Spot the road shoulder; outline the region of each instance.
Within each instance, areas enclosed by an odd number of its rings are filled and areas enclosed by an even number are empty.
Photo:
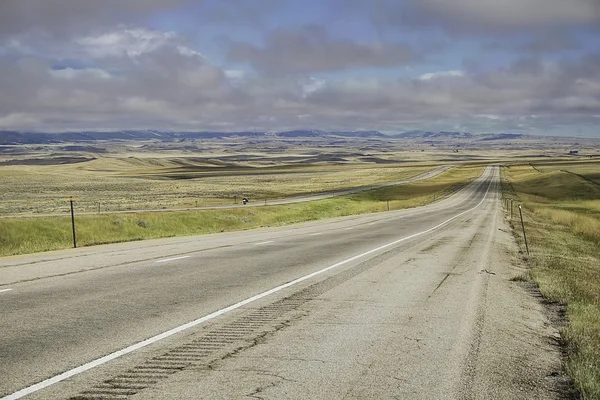
[[[558,328],[538,293],[531,289],[531,284],[518,280],[527,267],[522,264],[518,249],[506,221],[502,220],[495,236],[495,245],[493,249],[494,268],[483,272],[491,275],[488,284],[482,333],[476,358],[469,372],[473,384],[469,398],[484,399],[496,398],[559,399],[569,398],[567,379],[562,364],[562,353]]]

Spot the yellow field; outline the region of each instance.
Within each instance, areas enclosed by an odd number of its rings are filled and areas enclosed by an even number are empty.
[[[73,195],[78,211],[94,211],[135,210],[204,206],[222,204],[230,204],[244,196],[256,201],[333,190],[406,179],[430,170],[436,166],[386,166],[368,164],[256,167],[208,166],[183,158],[162,159],[158,158],[101,158],[88,162],[64,165],[40,166],[33,165],[5,166],[0,167],[0,214],[58,212],[67,210],[69,197]]]

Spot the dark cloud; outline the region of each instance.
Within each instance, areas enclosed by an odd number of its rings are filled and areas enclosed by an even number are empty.
[[[280,74],[293,73],[310,73],[369,67],[388,67],[416,61],[419,57],[409,45],[401,43],[360,43],[347,39],[335,39],[329,36],[326,29],[320,26],[310,25],[295,29],[280,28],[268,33],[265,39],[265,45],[260,47],[250,43],[238,42],[232,42],[229,47],[228,57],[231,62],[249,62],[255,69],[268,73]]]
[[[441,24],[449,29],[458,31],[474,29],[480,30],[529,29],[535,29],[553,27],[574,27],[591,26],[600,24],[600,4],[595,0],[505,0],[501,1],[493,0],[458,0],[451,2],[443,0],[412,0],[410,10],[414,14]]]
[[[504,51],[522,54],[542,55],[555,54],[559,54],[571,51],[581,50],[581,44],[574,38],[572,34],[567,31],[558,30],[545,32],[525,37],[520,40],[515,40],[513,37],[506,40],[496,40],[485,42],[481,47],[483,51]]]
[[[579,43],[569,34],[565,32],[552,32],[548,34],[536,36],[533,40],[521,47],[521,51],[537,54],[548,54],[565,52],[579,49],[580,47]]]
[[[264,23],[270,13],[285,6],[286,1],[278,0],[228,0],[226,1],[219,1],[212,3],[207,2],[206,6],[202,11],[193,16],[203,23],[224,23],[240,25],[247,25],[259,27]]]
[[[512,34],[543,29],[600,28],[600,2],[596,0],[474,0],[408,0],[404,1],[388,0],[373,0],[366,2],[359,0],[341,0],[337,2],[339,11],[344,14],[355,13],[369,16],[375,25],[384,28],[411,29],[441,29],[447,32],[459,34],[475,34],[482,35]]]
[[[1,0],[0,5],[0,37],[22,34],[37,30],[60,36],[74,32],[87,31],[94,28],[139,22],[153,13],[167,9],[172,9],[190,3],[190,0],[103,0],[99,1],[75,0]]]

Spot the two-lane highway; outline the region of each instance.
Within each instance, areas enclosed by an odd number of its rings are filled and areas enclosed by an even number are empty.
[[[485,317],[504,297],[489,302],[490,272],[500,261],[496,241],[499,222],[498,167],[488,167],[480,178],[449,199],[421,208],[345,218],[279,228],[189,238],[149,241],[0,260],[0,393],[4,399],[31,398],[117,399],[128,398],[233,398],[255,395],[264,398],[443,398],[469,398],[480,385],[496,384],[487,372],[480,378],[479,346],[489,339],[495,347],[500,339],[486,334]],[[528,393],[547,393],[534,384]],[[506,320],[508,332],[515,321]],[[554,368],[552,357],[545,368]]]

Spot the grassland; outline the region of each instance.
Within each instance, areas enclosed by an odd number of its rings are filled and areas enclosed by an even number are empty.
[[[543,295],[550,300],[566,306],[568,323],[562,333],[568,349],[566,368],[584,399],[600,399],[600,162],[581,162],[576,163],[513,165],[503,169],[505,195],[519,198],[524,204],[527,232],[531,254],[527,260],[531,267],[531,276],[538,284]]]
[[[0,167],[0,214],[65,212],[68,207],[67,199],[73,195],[79,211],[102,211],[164,209],[233,204],[236,198],[247,197],[253,200],[272,199],[406,179],[432,169],[434,165],[380,165],[366,164],[336,165],[252,166],[243,165],[209,166],[189,158],[115,158],[107,157],[74,164],[58,165],[24,165]]]
[[[386,211],[389,203],[390,210],[412,207],[425,204],[445,196],[470,182],[482,173],[483,166],[455,167],[429,180],[316,201],[286,205],[214,210],[202,210],[181,212],[139,213],[108,215],[85,215],[77,218],[78,244],[81,246],[164,237],[223,232],[289,224],[325,218],[375,212]],[[0,255],[9,255],[67,248],[72,245],[70,217],[57,217],[45,218],[0,219]],[[391,179],[396,179],[401,175],[396,175]]]

